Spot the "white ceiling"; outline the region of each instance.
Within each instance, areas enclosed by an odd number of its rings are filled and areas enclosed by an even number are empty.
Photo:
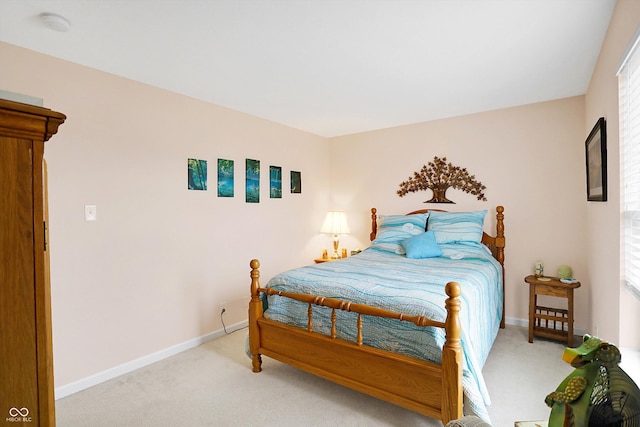
[[[327,137],[334,136],[585,94],[616,0],[92,0],[0,0],[0,40],[15,45],[203,100]],[[60,13],[72,23],[69,32],[56,32],[45,27],[38,16],[44,12]]]

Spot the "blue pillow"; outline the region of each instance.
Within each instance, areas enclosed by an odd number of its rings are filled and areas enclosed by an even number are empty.
[[[439,246],[436,241],[435,233],[433,231],[429,231],[413,237],[412,237],[401,242],[401,244],[405,249],[407,258],[416,259],[435,257],[443,255],[443,251]]]
[[[405,254],[405,250],[401,244],[402,241],[419,234],[423,234],[426,228],[426,222],[428,217],[428,213],[423,214],[401,215],[394,215],[380,216],[380,221],[376,236],[372,244],[373,248],[398,254]]]
[[[483,226],[487,210],[467,212],[440,212],[434,211],[430,212],[429,221],[427,231],[434,231],[437,243],[441,244],[446,243],[471,242],[480,243],[483,235]]]

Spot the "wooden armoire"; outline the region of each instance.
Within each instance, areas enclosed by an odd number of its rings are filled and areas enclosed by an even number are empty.
[[[44,164],[44,145],[66,119],[66,115],[44,108],[0,99],[0,425],[55,426],[55,413],[48,250],[46,186]]]

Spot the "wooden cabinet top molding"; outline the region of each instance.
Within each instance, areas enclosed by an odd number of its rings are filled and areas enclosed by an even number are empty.
[[[20,138],[39,139],[47,140],[58,131],[59,126],[66,120],[66,115],[43,107],[35,106],[18,102],[0,99],[0,131],[4,135]]]

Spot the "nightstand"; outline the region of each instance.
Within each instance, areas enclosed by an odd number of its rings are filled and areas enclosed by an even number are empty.
[[[551,277],[537,277],[533,275],[529,275],[523,280],[530,285],[529,300],[529,342],[533,343],[533,337],[537,336],[566,341],[569,347],[573,347],[574,305],[573,290],[582,286],[578,280],[571,283],[562,283],[559,278]],[[556,308],[539,306],[537,302],[538,295],[544,295],[567,299],[567,309]]]
[[[343,258],[317,258],[313,260],[316,264],[321,263],[335,261]]]

